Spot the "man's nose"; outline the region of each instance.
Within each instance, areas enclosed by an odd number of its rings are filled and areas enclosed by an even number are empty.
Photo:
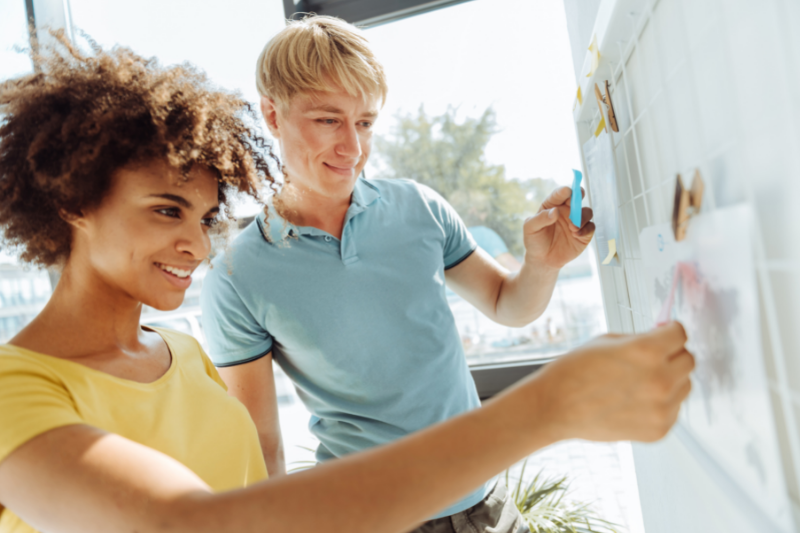
[[[358,132],[355,125],[346,125],[340,129],[340,136],[336,151],[338,155],[350,157],[355,159],[360,158],[362,151]]]

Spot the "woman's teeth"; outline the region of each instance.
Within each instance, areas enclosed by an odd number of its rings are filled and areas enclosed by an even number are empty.
[[[166,265],[161,264],[157,264],[161,269],[170,273],[180,278],[186,278],[191,274],[191,270],[185,270]]]

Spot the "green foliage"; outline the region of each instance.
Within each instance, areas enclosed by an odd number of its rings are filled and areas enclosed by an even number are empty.
[[[544,477],[541,470],[527,486],[522,486],[527,460],[523,464],[521,473],[516,485],[511,492],[511,496],[532,533],[618,533],[617,525],[598,517],[588,504],[565,500],[569,490],[569,486],[566,476],[554,479]],[[507,486],[512,487],[509,483],[509,472],[505,471],[505,479]]]
[[[554,182],[540,178],[524,180],[506,178],[504,166],[491,164],[486,161],[483,151],[491,138],[498,130],[495,113],[490,106],[479,118],[466,118],[459,123],[456,108],[450,107],[441,116],[428,116],[421,105],[417,113],[397,114],[390,135],[376,139],[375,148],[377,158],[383,169],[377,177],[390,178],[408,178],[429,186],[443,196],[458,212],[468,227],[482,225],[491,228],[503,238],[512,254],[523,255],[522,224],[527,217],[535,214],[544,198],[556,187]]]

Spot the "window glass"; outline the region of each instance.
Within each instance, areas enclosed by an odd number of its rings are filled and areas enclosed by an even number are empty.
[[[482,248],[511,270],[518,268],[524,254],[521,223],[537,211],[542,200],[558,186],[571,185],[572,169],[582,168],[571,114],[575,87],[564,9],[560,2],[531,2],[527,0],[477,0],[366,30],[367,34],[386,70],[390,87],[388,99],[375,128],[376,139],[366,177],[411,178],[433,187],[455,207]],[[538,320],[523,328],[507,328],[491,321],[453,292],[447,293],[470,364],[553,357],[607,330],[591,244],[587,251],[563,269],[548,308]]]
[[[29,47],[29,38],[26,20],[25,0],[9,0],[2,3],[0,7],[0,81],[15,77],[32,71],[32,64],[29,56],[23,50]]]
[[[13,255],[0,249],[0,342],[5,342],[34,317],[47,301],[50,295],[50,283],[46,272],[22,268]],[[29,56],[25,51],[29,46],[29,39],[26,22],[25,0],[11,0],[0,4],[0,82],[31,72],[32,64]]]
[[[543,197],[558,185],[569,185],[572,168],[581,168],[571,114],[574,86],[564,14],[560,3],[523,0],[477,0],[367,30],[367,35],[389,74],[389,98],[376,125],[376,141],[366,177],[388,176],[416,178],[434,187],[455,206],[483,248],[510,268],[522,259],[521,228],[524,217],[535,212]],[[284,25],[281,1],[233,0],[222,9],[212,0],[140,0],[134,4],[89,0],[71,0],[69,6],[75,29],[82,30],[106,48],[120,43],[145,56],[157,56],[163,65],[191,61],[222,87],[238,91],[256,106],[255,62],[265,42]],[[447,293],[469,362],[475,364],[554,356],[606,329],[591,248],[563,270],[551,302],[542,317],[526,328],[508,328],[495,324],[454,293]],[[51,293],[48,273],[21,269],[10,255],[0,256],[0,343],[10,338],[40,310]],[[290,469],[313,457],[314,440],[307,429],[308,415],[286,376],[276,367],[276,378],[287,459]],[[32,69],[27,55],[9,53],[11,45],[27,46],[24,0],[3,2],[0,13],[0,80]],[[205,272],[198,270],[181,308],[167,313],[144,309],[142,322],[167,327],[193,334],[203,343],[198,298]],[[427,134],[431,154],[410,159],[397,156],[404,132],[410,140]],[[467,148],[465,155],[440,168],[441,157]],[[238,213],[253,215],[254,206],[243,206]]]

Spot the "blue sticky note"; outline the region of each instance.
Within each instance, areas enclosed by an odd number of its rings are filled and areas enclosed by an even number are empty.
[[[581,227],[582,211],[582,198],[580,186],[582,179],[582,172],[573,169],[574,177],[572,188],[571,208],[570,213],[570,219],[576,227]]]

